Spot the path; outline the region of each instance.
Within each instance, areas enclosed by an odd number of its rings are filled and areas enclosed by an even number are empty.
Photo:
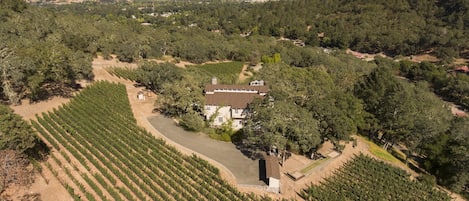
[[[246,64],[243,64],[243,67],[241,71],[238,76],[238,83],[243,83],[249,78],[253,76],[253,74],[252,73],[248,71],[248,64],[244,63]]]
[[[229,142],[224,142],[211,139],[207,136],[191,132],[187,132],[180,127],[176,125],[172,119],[166,118],[160,115],[159,115],[148,118],[151,124],[159,131],[169,139],[183,146],[206,156],[222,164],[231,171],[236,178],[237,184],[260,185],[264,185],[263,181],[259,181],[259,167],[258,160],[252,160],[242,154],[235,146],[235,145]]]

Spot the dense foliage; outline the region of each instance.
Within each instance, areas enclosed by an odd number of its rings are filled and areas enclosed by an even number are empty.
[[[436,93],[445,99],[453,102],[465,108],[469,108],[469,75],[463,72],[459,72],[444,67],[425,62],[419,63],[413,63],[406,61],[401,61],[398,67],[400,74],[412,80],[417,81],[427,81],[432,89]]]
[[[64,184],[75,197],[83,194],[89,200],[101,199],[124,200],[249,200],[256,199],[241,193],[221,179],[217,169],[196,156],[184,156],[173,147],[166,145],[164,141],[156,138],[146,131],[136,125],[136,121],[133,117],[124,86],[105,82],[98,82],[85,89],[68,104],[61,107],[53,112],[45,113],[37,117],[37,122],[33,120],[33,125],[56,151],[52,157],[57,159],[52,162],[70,172],[75,172],[79,174],[67,174],[71,182]]]
[[[303,190],[299,195],[306,200],[383,200],[414,200],[418,201],[425,200],[451,200],[448,194],[439,190],[435,187],[422,182],[411,180],[409,174],[403,170],[385,163],[361,154],[345,164],[335,172],[333,176],[327,178],[319,185],[313,185]]]
[[[29,124],[25,121],[18,115],[14,113],[12,109],[0,103],[0,150],[15,150],[20,153],[33,154],[38,151],[38,149],[41,145],[40,141],[36,134]]]
[[[363,52],[385,52],[391,55],[404,55],[417,54],[432,50],[439,57],[446,60],[462,55],[469,45],[469,41],[464,37],[468,31],[466,26],[469,22],[466,13],[469,7],[468,2],[460,0],[441,1],[418,1],[408,0],[390,1],[382,0],[370,2],[366,1],[351,1],[335,0],[331,1],[309,0],[296,0],[294,1],[271,1],[261,4],[217,2],[213,1],[209,3],[169,5],[156,8],[158,12],[172,12],[176,6],[176,12],[166,18],[158,16],[154,17],[142,14],[145,21],[153,23],[176,24],[182,26],[194,25],[203,29],[211,31],[218,31],[227,35],[239,34],[272,36],[303,40],[308,44],[314,46],[349,48]],[[149,5],[143,12],[154,12],[155,8]]]
[[[469,136],[467,133],[469,129],[469,118],[455,118],[451,123],[451,128],[448,132],[440,134],[428,140],[422,147],[422,152],[426,155],[426,159],[422,166],[437,177],[437,181],[441,184],[449,187],[453,191],[461,193],[468,198],[469,194],[468,190],[469,184],[469,161],[467,155],[469,152]]]
[[[34,171],[30,166],[30,159],[36,160],[42,158],[47,151],[46,147],[42,141],[38,137],[30,125],[6,105],[0,104],[0,195],[8,187],[13,184],[25,186],[31,184],[34,180]],[[1,197],[0,199],[8,199],[5,197]]]
[[[280,52],[283,61],[292,65],[305,67],[313,65],[310,49],[295,47],[291,41],[278,42],[270,36],[300,39],[313,46],[349,48],[365,52],[385,52],[391,55],[403,55],[416,54],[432,50],[436,55],[445,60],[464,55],[469,43],[463,36],[467,34],[465,11],[469,6],[461,0],[455,0],[447,2],[427,2],[404,0],[393,2],[384,1],[364,2],[360,1],[346,2],[338,0],[325,2],[321,1],[271,1],[261,4],[226,2],[217,1],[197,3],[175,1],[171,3],[163,2],[155,4],[138,3],[134,4],[100,4],[91,2],[79,4],[41,7],[29,6],[22,1],[9,1],[1,2],[2,31],[2,49],[9,54],[2,54],[2,97],[16,103],[23,97],[30,97],[33,101],[49,95],[67,93],[66,87],[74,86],[75,79],[91,79],[90,58],[100,53],[106,58],[115,53],[120,60],[130,62],[142,59],[169,55],[197,63],[213,60],[230,60],[248,61],[254,64],[260,61],[263,56],[270,56]],[[150,26],[141,26],[142,22],[150,23]],[[241,37],[241,33],[250,33]]]
[[[159,64],[155,62],[143,62],[139,64],[138,68],[135,72],[136,81],[138,82],[147,88],[155,92],[162,92],[164,84],[169,83],[180,81],[183,78],[181,70],[173,64],[169,63],[165,63]]]
[[[55,18],[55,14],[44,9],[35,7],[29,7],[22,1],[2,1],[0,5],[0,14],[2,19],[0,23],[0,40],[2,45],[0,47],[0,82],[2,83],[0,93],[0,97],[7,100],[11,103],[18,104],[22,98],[28,97],[32,100],[44,99],[51,95],[70,95],[70,88],[74,88],[76,79],[92,79],[91,66],[91,55],[83,48],[80,49],[70,46],[70,44],[79,45],[73,42],[67,45],[66,38],[70,36],[65,31],[67,25],[63,19]]]
[[[270,65],[265,65],[257,75],[257,78],[265,80],[271,89],[270,98],[274,107],[269,109],[269,104],[252,105],[252,111],[259,112],[265,110],[271,110],[271,112],[262,116],[255,115],[250,118],[248,122],[253,121],[254,125],[245,127],[245,132],[250,133],[256,133],[259,127],[255,122],[260,121],[255,117],[268,118],[275,113],[281,117],[287,117],[291,111],[297,111],[294,115],[301,115],[294,118],[290,118],[296,125],[289,129],[300,131],[304,129],[309,132],[309,136],[296,136],[293,134],[290,139],[297,142],[305,143],[309,145],[300,149],[296,148],[299,145],[290,147],[306,154],[319,143],[318,138],[321,141],[328,139],[332,141],[337,145],[339,140],[348,140],[350,135],[357,132],[357,128],[362,126],[365,116],[361,102],[349,92],[339,88],[328,71],[328,66],[323,66],[304,68],[291,67],[284,64],[272,64]],[[263,130],[269,135],[287,138],[288,133],[296,133],[291,131],[280,128],[276,128],[273,130]],[[301,121],[295,120],[299,118],[309,122],[307,128]],[[274,126],[279,121],[274,119],[271,121],[269,120],[264,123],[272,122]],[[290,108],[284,108],[280,107],[288,102]],[[308,142],[312,139],[314,143]],[[308,111],[306,114],[301,111]],[[279,107],[275,107],[278,103]],[[312,123],[316,121],[320,123]],[[304,140],[310,138],[310,140]]]
[[[252,110],[256,111],[250,115],[244,129],[248,142],[257,144],[257,147],[267,150],[277,149],[282,151],[287,149],[291,151],[302,153],[308,153],[312,149],[317,147],[321,141],[319,130],[319,122],[313,118],[312,114],[307,110],[285,101],[270,102],[267,98],[255,104],[251,104]]]
[[[384,148],[390,148],[397,144],[406,145],[408,158],[416,157],[422,159],[425,169],[437,175],[439,183],[446,185],[456,192],[467,193],[466,187],[469,182],[467,168],[463,168],[467,163],[468,157],[460,154],[465,151],[461,146],[467,145],[468,141],[460,132],[461,126],[467,123],[467,117],[461,118],[456,118],[451,115],[449,105],[443,101],[429,90],[429,84],[423,81],[411,82],[395,76],[391,69],[394,64],[380,59],[378,68],[358,82],[355,88],[355,95],[363,100],[365,110],[372,115],[367,118],[366,125],[363,130],[372,138],[384,142]],[[427,64],[419,64],[423,66]]]

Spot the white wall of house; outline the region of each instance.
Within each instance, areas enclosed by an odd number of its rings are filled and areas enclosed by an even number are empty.
[[[216,112],[217,106],[211,105],[205,105],[204,110],[205,117],[208,119]]]
[[[280,191],[280,180],[272,177],[269,177],[269,185],[268,190],[272,192],[279,193]]]
[[[235,119],[236,118],[242,118],[242,119],[246,118],[247,112],[247,110],[245,109],[238,109],[232,108],[231,111],[231,117]]]
[[[216,116],[213,120],[212,125],[215,126],[220,126],[228,122],[231,118],[231,111],[230,113],[231,107],[229,106],[224,106],[220,107],[216,106],[205,106],[205,115],[207,119],[213,118],[211,117],[216,114]]]
[[[243,128],[244,124],[243,126],[243,121],[245,120],[241,119],[233,119],[233,122],[232,127],[234,130],[238,130],[242,128]]]
[[[232,120],[232,128],[236,130],[240,130],[243,126],[243,122],[246,116],[246,109],[234,109],[229,106],[225,106],[221,107],[210,105],[206,105],[204,109],[205,116],[207,120],[211,118],[214,114],[218,115],[213,119],[212,125],[215,126],[220,126],[226,123],[230,120]]]

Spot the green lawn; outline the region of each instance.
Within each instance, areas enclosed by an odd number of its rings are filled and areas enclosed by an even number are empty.
[[[400,163],[401,161],[399,160],[390,153],[379,146],[373,142],[363,137],[359,137],[369,146],[369,151],[374,155],[379,158],[386,161],[394,163]]]
[[[212,77],[217,77],[219,83],[228,84],[234,84],[238,81],[238,77],[243,67],[244,62],[222,62],[224,63],[209,64],[199,65],[193,66],[196,68],[200,70],[208,75]]]
[[[302,174],[306,174],[313,169],[329,159],[329,157],[325,157],[327,158],[323,158],[315,161],[310,164],[306,167],[300,170],[300,171]]]

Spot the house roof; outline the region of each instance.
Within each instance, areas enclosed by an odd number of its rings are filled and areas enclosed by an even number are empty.
[[[278,158],[272,155],[267,155],[265,154],[264,156],[266,168],[266,177],[268,178],[272,177],[273,178],[280,179],[280,171]]]
[[[230,106],[233,108],[241,109],[243,108],[247,108],[248,104],[252,102],[255,98],[263,98],[263,96],[257,94],[251,93],[216,93],[214,94],[205,94],[205,104],[207,105],[226,106]]]
[[[215,85],[209,84],[205,86],[205,92],[212,92],[218,89],[221,90],[240,90],[253,91],[257,91],[260,93],[265,93],[269,91],[269,88],[266,86],[259,86],[241,85],[221,85],[217,84]]]

